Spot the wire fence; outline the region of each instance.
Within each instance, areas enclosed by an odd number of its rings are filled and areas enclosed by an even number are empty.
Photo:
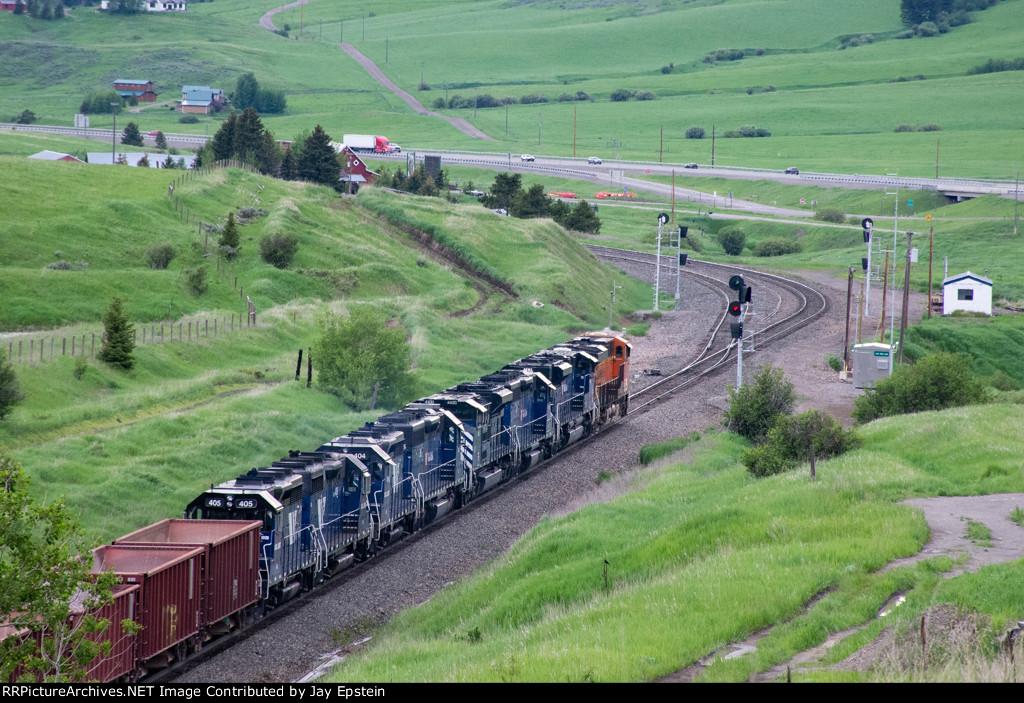
[[[198,342],[205,339],[215,339],[226,334],[257,327],[255,312],[251,309],[244,314],[235,314],[169,323],[170,322],[134,324],[134,346],[154,344]],[[96,358],[104,343],[104,332],[90,331],[81,333],[53,335],[34,333],[22,333],[7,338],[7,358],[14,363],[43,363],[64,356]]]

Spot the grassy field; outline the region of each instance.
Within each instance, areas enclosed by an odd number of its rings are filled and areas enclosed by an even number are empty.
[[[207,254],[206,234],[178,217],[166,192],[175,172],[32,161],[0,155],[7,178],[1,188],[11,216],[0,223],[0,290],[8,302],[0,316],[5,352],[12,351],[26,400],[0,428],[0,441],[13,448],[46,499],[65,494],[91,535],[107,540],[161,516],[173,516],[203,487],[276,459],[293,447],[309,448],[361,425],[371,416],[352,413],[328,396],[289,381],[298,349],[311,345],[316,317],[329,307],[344,310],[351,302],[377,305],[406,328],[413,351],[418,396],[479,376],[582,330],[606,326],[608,293],[614,276],[620,285],[616,323],[628,324],[627,313],[647,304],[650,289],[594,262],[574,239],[548,221],[523,222],[500,217],[475,205],[453,206],[442,201],[364,190],[357,199],[341,200],[332,190],[268,179],[230,168],[180,182],[174,192],[181,205],[204,222],[219,224],[241,205],[264,207],[266,215],[243,227],[241,251],[224,281],[216,273],[216,256]],[[90,358],[82,378],[75,378],[74,358],[61,355],[62,345],[103,331],[99,321],[112,296],[124,297],[130,318],[151,337],[136,350],[137,367],[126,375]],[[424,230],[512,289],[511,295],[482,286],[470,275],[434,258],[405,232]],[[290,269],[278,270],[259,259],[257,241],[268,232],[297,236],[300,249]],[[166,241],[177,254],[166,271],[147,268],[146,248]],[[204,266],[209,270],[209,291],[197,297],[185,283],[187,270]],[[257,307],[259,326],[238,330],[244,305],[233,279]],[[61,207],[40,208],[37,193],[49,193],[52,182],[61,182]],[[45,266],[57,260],[89,264],[80,270],[50,270]],[[171,327],[192,329],[197,339],[170,342]],[[199,337],[199,324],[211,325],[219,319],[219,334]],[[151,333],[167,328],[154,344]]]
[[[544,520],[506,554],[468,580],[445,589],[426,604],[398,616],[374,637],[366,652],[351,656],[332,674],[332,680],[415,681],[644,681],[674,672],[722,646],[774,625],[752,656],[717,661],[700,676],[705,681],[740,681],[823,641],[826,634],[874,620],[877,609],[895,593],[911,590],[912,598],[896,617],[909,622],[934,601],[967,604],[988,616],[995,631],[1019,616],[1021,560],[939,585],[936,573],[949,567],[948,558],[874,574],[888,560],[918,552],[928,533],[919,513],[894,503],[909,496],[972,494],[1024,490],[1017,425],[1024,417],[1019,405],[994,405],[887,419],[862,428],[863,449],[818,465],[818,481],[812,483],[806,470],[760,480],[749,477],[737,459],[743,444],[732,435],[710,433],[635,477],[628,494],[617,496],[598,488],[590,505],[571,515]],[[601,569],[609,562],[607,587]]]
[[[172,99],[182,84],[212,84],[230,91],[238,75],[253,70],[262,83],[288,93],[289,113],[264,118],[269,129],[285,140],[319,122],[331,133],[379,132],[404,145],[569,154],[575,142],[578,152],[651,159],[663,148],[666,159],[707,162],[711,140],[686,140],[683,131],[694,125],[726,131],[749,123],[771,130],[772,138],[719,140],[716,163],[781,168],[796,164],[802,168],[928,176],[934,169],[935,135],[930,133],[892,133],[897,124],[938,124],[942,129],[942,161],[948,174],[1008,177],[1015,173],[1024,146],[1016,117],[1023,105],[1020,71],[969,76],[966,72],[990,59],[1016,59],[1024,17],[1024,2],[1009,0],[974,16],[974,22],[935,38],[899,40],[899,4],[894,0],[869,0],[841,5],[815,0],[763,4],[737,0],[714,3],[616,1],[566,9],[553,2],[439,0],[425,3],[316,0],[276,16],[275,22],[301,39],[293,42],[259,28],[255,21],[269,7],[237,0],[220,0],[163,16],[113,17],[76,7],[66,22],[38,22],[4,13],[0,20],[5,65],[0,74],[0,116],[31,109],[45,122],[68,124],[86,92],[109,88],[115,78],[142,74],[154,81],[161,99]],[[438,96],[489,94],[499,97],[544,94],[548,103],[512,105],[507,109],[456,110],[498,141],[469,139],[444,122],[419,116],[376,83],[335,45],[342,38],[369,56],[401,87],[416,92],[421,80],[432,89],[417,94],[428,107]],[[204,117],[199,125],[178,125],[176,113],[154,106],[136,117],[146,130],[214,132],[222,117]],[[608,97],[617,89],[653,91],[656,100],[611,102]],[[704,63],[703,56],[719,49],[742,49],[742,60]],[[595,102],[557,102],[560,95],[581,90]],[[844,38],[870,35],[871,41],[844,49]],[[92,126],[106,126],[110,119],[95,115]]]

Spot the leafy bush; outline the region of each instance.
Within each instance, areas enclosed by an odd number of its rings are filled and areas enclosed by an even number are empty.
[[[928,132],[941,131],[941,127],[938,125],[933,123],[929,123],[921,126],[918,131],[924,132]]]
[[[831,416],[821,410],[812,410],[793,417],[780,415],[768,433],[763,444],[743,454],[742,461],[752,475],[759,476],[773,475],[794,467],[804,461],[811,461],[813,474],[816,460],[834,457],[860,446],[861,440],[853,430],[846,430]]]
[[[382,404],[393,406],[406,399],[412,387],[411,367],[411,349],[401,326],[390,323],[381,313],[367,306],[359,306],[351,310],[348,318],[337,317],[328,312],[318,319],[319,337],[314,343],[312,357],[317,368],[318,386],[325,391],[337,396],[345,403],[357,409],[372,409],[375,384],[379,384],[376,395]]]
[[[718,233],[718,240],[724,251],[728,254],[734,256],[741,254],[744,250],[746,241],[744,232],[737,228],[733,227],[729,227],[722,230]]]
[[[75,363],[73,369],[73,376],[75,380],[81,380],[88,369],[88,363],[84,357],[79,356],[75,358]]]
[[[829,367],[834,371],[838,372],[842,370],[843,363],[842,360],[835,355],[829,354],[826,360]]]
[[[22,112],[12,120],[17,124],[29,125],[35,122],[37,118],[33,111],[27,109],[22,111]]]
[[[816,213],[814,218],[826,222],[840,224],[844,223],[846,218],[845,214],[842,210],[833,208],[823,208]]]
[[[705,131],[703,127],[696,126],[692,126],[686,130],[685,134],[685,138],[690,139],[703,139],[705,135]]]
[[[858,423],[865,423],[880,417],[942,409],[983,402],[988,398],[987,391],[970,371],[970,356],[939,352],[930,355],[912,365],[904,365],[897,367],[889,378],[881,380],[872,387],[866,388],[864,394],[856,399],[853,416]]]
[[[149,268],[160,270],[166,269],[175,256],[175,252],[173,246],[168,242],[148,247],[145,253],[146,261]]]
[[[772,133],[768,130],[763,128],[759,128],[753,125],[745,125],[736,130],[728,130],[722,135],[727,138],[743,138],[766,137],[770,137]]]
[[[634,94],[633,90],[623,89],[615,89],[610,95],[610,100],[614,102],[622,102],[630,100]]]
[[[1024,70],[1024,56],[1011,60],[1004,60],[990,59],[983,64],[973,67],[967,71],[968,75],[1007,71],[1018,70]]]
[[[652,91],[648,90],[639,90],[635,92],[634,98],[639,101],[645,101],[654,100],[656,97]]]
[[[782,370],[769,364],[761,367],[754,375],[753,382],[744,385],[738,390],[734,387],[729,387],[729,408],[725,411],[724,420],[729,430],[749,439],[756,444],[763,443],[769,431],[775,424],[779,417],[790,414],[796,405],[796,397],[793,384],[785,380]]]
[[[180,117],[178,121],[183,124],[194,124],[199,123],[199,119],[196,115],[192,114],[188,114]]]
[[[894,128],[894,132],[901,133],[914,132],[915,128],[911,125],[907,124],[901,124]]]
[[[673,73],[674,69],[674,63],[671,63],[666,66],[661,66],[661,72],[666,75]]]
[[[549,100],[547,95],[537,93],[535,94],[531,94],[523,95],[519,100],[520,104],[528,104],[547,103]]]
[[[285,269],[290,265],[297,251],[298,245],[298,239],[291,235],[273,234],[262,237],[259,242],[260,256],[266,262],[279,269]]]
[[[799,253],[801,249],[799,242],[789,240],[782,238],[769,238],[761,241],[756,244],[753,250],[754,255],[760,257],[765,257],[778,256],[795,253]]]
[[[207,292],[208,288],[207,275],[207,267],[202,266],[194,269],[188,269],[184,272],[187,286],[191,294],[196,297],[200,296]]]

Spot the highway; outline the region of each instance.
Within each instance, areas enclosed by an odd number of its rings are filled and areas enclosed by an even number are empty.
[[[522,161],[520,153],[442,150],[406,147],[402,154],[374,155],[376,158],[404,163],[411,153],[418,162],[426,155],[440,155],[444,163],[508,170],[523,173],[542,173],[587,180],[608,191],[643,190],[667,197],[672,195],[671,185],[645,179],[650,176],[675,176],[675,196],[678,201],[702,204],[710,208],[725,208],[775,216],[805,218],[813,214],[811,209],[780,208],[758,202],[733,198],[727,193],[710,194],[686,187],[687,178],[697,176],[742,180],[770,180],[786,184],[875,190],[893,188],[908,190],[936,190],[951,196],[972,197],[989,193],[1014,198],[1016,185],[1013,181],[957,178],[911,178],[887,175],[822,173],[801,171],[798,175],[775,170],[704,164],[686,168],[686,164],[617,160],[606,160],[600,164],[588,164],[587,157],[563,157],[535,155],[533,161]],[[112,136],[110,129],[0,123],[0,130],[40,132],[92,139],[109,144]],[[168,144],[180,149],[202,146],[209,137],[204,135],[164,132]],[[150,145],[156,140],[145,134],[144,141]]]

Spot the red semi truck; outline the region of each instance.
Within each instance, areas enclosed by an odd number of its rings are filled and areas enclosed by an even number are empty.
[[[343,137],[343,144],[354,152],[373,153],[396,153],[401,151],[400,147],[390,144],[389,140],[383,136],[351,134],[345,134]]]

